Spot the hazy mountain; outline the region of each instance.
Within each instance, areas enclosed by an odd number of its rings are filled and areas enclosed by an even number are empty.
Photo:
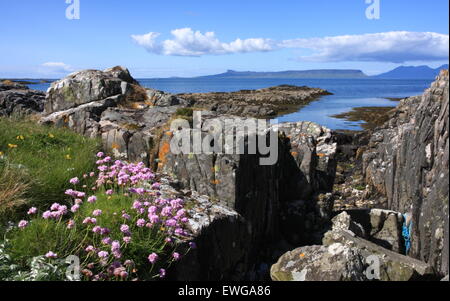
[[[394,69],[388,72],[377,75],[371,78],[388,79],[434,79],[438,75],[440,70],[444,69],[448,69],[449,65],[445,64],[435,69],[433,69],[428,66],[401,66]]]
[[[202,76],[200,78],[264,78],[365,78],[368,76],[360,70],[349,70],[327,69],[323,69],[321,70],[309,70],[297,71],[293,70],[289,71],[273,72],[263,72],[241,71],[228,70],[227,72],[221,74]]]

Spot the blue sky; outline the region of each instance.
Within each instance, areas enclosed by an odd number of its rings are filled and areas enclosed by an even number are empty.
[[[369,74],[384,72],[401,64],[412,65],[426,64],[435,67],[448,62],[448,0],[380,0],[380,19],[370,21],[366,16],[367,3],[363,0],[316,0],[312,1],[294,0],[229,0],[225,1],[131,0],[80,0],[80,20],[70,20],[66,19],[66,0],[16,0],[0,2],[0,77],[41,77],[59,78],[75,70],[90,68],[103,69],[116,65],[127,66],[135,77],[195,76],[223,72],[228,69],[238,70],[271,71],[331,68],[345,68],[360,69]]]

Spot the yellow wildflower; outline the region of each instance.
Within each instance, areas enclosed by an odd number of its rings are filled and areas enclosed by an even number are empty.
[[[70,155],[71,154],[67,154],[65,157],[67,160],[71,160],[72,159]]]
[[[50,132],[48,136],[51,138],[54,138],[55,136],[51,133]]]
[[[11,148],[16,148],[19,146],[15,144],[8,144],[8,147]]]

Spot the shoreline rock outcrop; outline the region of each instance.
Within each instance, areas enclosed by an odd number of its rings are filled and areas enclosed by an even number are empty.
[[[6,116],[17,115],[22,116],[37,113],[41,113],[44,108],[45,93],[43,92],[29,89],[28,87],[23,85],[11,82],[6,82],[0,83],[0,116]]]
[[[296,111],[323,95],[332,95],[328,91],[318,88],[312,88],[304,86],[282,85],[278,86],[254,90],[244,90],[233,92],[190,93],[178,94],[177,96],[190,102],[192,106],[202,108],[222,114],[250,117],[263,118],[274,117],[284,113]]]

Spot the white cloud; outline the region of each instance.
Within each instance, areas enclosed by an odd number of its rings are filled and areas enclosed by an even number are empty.
[[[329,62],[346,61],[379,61],[397,63],[403,63],[406,61],[431,61],[448,59],[449,53],[449,36],[447,35],[430,32],[417,32],[397,31],[390,32],[356,35],[349,35],[319,38],[285,40],[278,45],[283,48],[303,48],[313,50],[315,53],[309,56],[301,57],[300,60],[311,61]]]
[[[58,74],[56,73],[64,73],[71,72],[74,70],[71,66],[61,62],[47,62],[40,65],[46,70],[42,70],[45,72]]]
[[[173,38],[162,41],[156,41],[160,34],[153,32],[141,35],[131,35],[132,39],[140,46],[144,47],[147,51],[161,55],[186,56],[218,55],[239,53],[260,52],[272,51],[285,48],[306,49],[313,51],[312,55],[302,57],[298,59],[306,61],[335,62],[342,61],[373,61],[399,63],[407,61],[435,61],[448,59],[449,45],[449,35],[430,32],[415,32],[399,31],[357,35],[349,35],[313,38],[302,38],[280,41],[264,38],[237,39],[228,43],[221,42],[213,32],[200,33],[189,28],[171,30]]]
[[[223,43],[217,39],[214,32],[207,32],[203,34],[199,31],[194,31],[190,28],[175,29],[171,31],[173,38],[157,43],[156,38],[161,34],[152,32],[142,35],[131,35],[132,39],[139,45],[148,50],[149,52],[166,55],[181,56],[198,56],[210,54],[215,55],[238,53],[254,52],[269,51],[274,50],[273,43],[270,39],[255,38],[242,40],[238,39],[229,43]]]

